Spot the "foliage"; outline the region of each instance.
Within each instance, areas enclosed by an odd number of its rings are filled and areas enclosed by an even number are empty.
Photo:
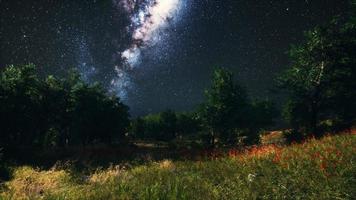
[[[88,175],[79,174],[69,171],[57,169],[45,170],[34,169],[29,167],[19,167],[15,169],[13,179],[5,183],[5,187],[0,193],[0,199],[134,199],[352,199],[356,194],[354,189],[356,184],[355,173],[356,169],[354,164],[356,139],[355,135],[340,135],[326,137],[320,140],[312,139],[304,143],[282,148],[273,145],[250,148],[244,152],[237,152],[232,149],[228,155],[218,158],[196,161],[173,162],[169,160],[164,160],[134,167],[128,169],[121,166],[117,166],[106,169],[100,169]]]
[[[1,124],[0,143],[5,146],[57,146],[85,144],[100,142],[111,143],[112,141],[119,140],[124,134],[129,123],[128,116],[128,108],[116,97],[107,95],[103,88],[97,84],[89,85],[80,79],[79,74],[74,71],[69,72],[67,78],[62,79],[52,76],[41,78],[36,74],[36,69],[33,65],[18,66],[9,66],[2,71],[0,75],[0,120]]]
[[[170,110],[168,110],[159,114],[159,118],[160,128],[161,133],[160,137],[164,140],[168,141],[173,139],[176,137],[177,129],[177,118],[176,113]]]
[[[38,137],[37,132],[37,128],[41,122],[39,115],[40,105],[40,100],[39,96],[40,90],[40,82],[36,75],[34,66],[30,65],[19,69],[13,66],[8,67],[5,71],[0,74],[0,115],[1,131],[0,136],[3,146],[10,144],[14,141],[18,141],[18,144],[32,143],[31,139]]]
[[[137,139],[146,139],[166,141],[171,141],[179,137],[187,136],[196,134],[200,128],[200,124],[199,122],[192,113],[178,113],[171,110],[167,110],[157,114],[151,114],[144,117],[139,117],[131,122],[131,127],[130,132],[133,137]]]
[[[340,18],[336,18],[325,26],[320,26],[306,33],[306,42],[301,45],[292,47],[290,54],[292,61],[291,67],[278,78],[279,86],[289,92],[289,99],[285,107],[284,112],[286,118],[297,133],[317,134],[323,131],[319,125],[322,121],[331,119],[341,128],[349,127],[355,122],[356,116],[356,94],[355,90],[356,86],[356,60],[355,56],[356,52],[356,28],[355,21]]]
[[[246,142],[250,143],[251,144],[257,144],[260,137],[260,132],[269,127],[273,126],[275,123],[275,119],[279,116],[279,112],[273,102],[267,99],[265,100],[253,100],[249,107],[249,112],[247,116],[246,116],[248,120],[247,119],[248,128],[250,133],[249,137]]]
[[[206,90],[206,102],[201,107],[198,113],[204,127],[209,131],[210,137],[210,144],[215,147],[215,141],[218,140],[222,144],[233,144],[237,142],[238,138],[247,137],[247,142],[253,143],[258,140],[258,132],[263,128],[265,128],[273,124],[273,120],[275,117],[275,109],[273,104],[269,101],[257,101],[251,102],[248,97],[247,92],[240,86],[234,83],[233,74],[227,70],[222,68],[218,68],[214,71],[211,89]]]
[[[276,111],[273,103],[267,100],[263,101],[259,100],[249,101],[246,91],[240,86],[234,83],[232,73],[225,69],[217,68],[214,73],[211,88],[206,91],[206,100],[196,112],[186,113],[182,112],[180,113],[169,110],[156,114],[151,114],[144,117],[140,117],[132,121],[130,130],[131,136],[137,139],[151,139],[165,141],[173,141],[174,139],[186,137],[195,140],[200,139],[204,144],[206,143],[211,146],[215,146],[216,141],[223,145],[230,144],[236,144],[241,137],[249,136],[245,142],[254,143],[258,142],[258,135],[261,130],[272,125],[276,116]]]
[[[206,94],[206,102],[202,106],[199,113],[203,123],[210,133],[210,144],[214,147],[216,139],[227,140],[231,139],[232,134],[234,128],[242,128],[244,125],[244,116],[246,116],[247,106],[247,95],[244,89],[234,83],[233,76],[231,72],[222,68],[218,68],[213,72],[212,84],[211,88],[205,92]]]
[[[200,130],[201,132],[201,123],[196,115],[196,113],[180,112],[182,113],[177,113],[177,135],[181,137],[188,136],[196,135]]]

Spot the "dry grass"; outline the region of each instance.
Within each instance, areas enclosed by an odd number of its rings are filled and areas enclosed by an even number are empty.
[[[260,147],[253,147],[243,152],[232,150],[224,156],[198,161],[173,162],[169,160],[165,160],[127,169],[120,166],[114,166],[107,169],[97,170],[87,177],[70,171],[52,169],[48,171],[43,171],[27,167],[19,167],[14,170],[13,179],[5,184],[6,188],[0,193],[0,199],[147,199],[275,199],[353,199],[356,195],[354,188],[356,188],[356,134],[347,134],[335,136],[328,136],[319,140],[311,139],[301,144],[296,144],[286,147],[279,147],[275,145],[268,145]]]

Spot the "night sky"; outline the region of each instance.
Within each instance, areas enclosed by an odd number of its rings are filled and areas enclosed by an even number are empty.
[[[69,68],[77,68],[87,82],[99,81],[110,91],[120,96],[124,102],[130,106],[132,115],[141,115],[170,108],[176,110],[190,110],[203,101],[204,89],[209,86],[212,70],[217,66],[229,68],[235,73],[237,81],[248,89],[252,97],[263,97],[277,98],[270,90],[275,75],[288,67],[288,57],[286,53],[291,44],[297,44],[303,41],[303,32],[319,24],[327,22],[332,16],[344,14],[347,10],[347,0],[296,0],[292,1],[272,0],[113,0],[57,0],[0,0],[0,64],[2,68],[11,64],[35,63],[42,73],[63,75]]]

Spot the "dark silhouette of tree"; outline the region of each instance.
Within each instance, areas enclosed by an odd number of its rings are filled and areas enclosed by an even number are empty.
[[[130,126],[130,136],[131,138],[140,139],[144,139],[145,137],[145,121],[142,117],[138,117],[138,118],[132,120]]]
[[[160,138],[166,141],[169,141],[175,138],[177,133],[177,117],[175,112],[171,110],[166,110],[168,111],[161,112],[159,115],[160,121],[159,119],[160,127]]]
[[[268,100],[255,100],[250,104],[249,109],[249,111],[246,117],[248,120],[248,134],[244,136],[248,136],[246,142],[252,144],[258,143],[260,131],[266,128],[268,128],[274,125],[275,124],[275,120],[278,116],[279,115],[279,111],[277,110],[275,105],[272,101]]]
[[[39,120],[40,110],[40,94],[39,88],[40,82],[36,75],[34,65],[28,65],[20,68],[17,68],[13,66],[9,66],[6,70],[1,73],[0,82],[1,93],[0,96],[0,106],[1,140],[6,146],[15,144],[26,145],[32,144],[34,138],[37,141],[39,133],[37,129],[41,127],[41,121]]]
[[[147,116],[143,117],[139,117],[131,122],[130,134],[133,138],[140,139],[149,139],[165,141],[170,141],[176,139],[177,137],[181,137],[195,135],[200,130],[201,124],[196,118],[193,113],[178,113],[171,110],[167,110],[157,114],[151,114]]]
[[[144,138],[149,139],[160,140],[163,138],[160,138],[161,133],[160,120],[160,115],[158,114],[151,114],[147,116],[146,116],[143,118],[145,127],[144,136]]]
[[[188,136],[192,136],[197,135],[197,134],[201,129],[201,123],[195,113],[189,113],[186,112],[182,113],[177,113],[177,136],[183,137]]]

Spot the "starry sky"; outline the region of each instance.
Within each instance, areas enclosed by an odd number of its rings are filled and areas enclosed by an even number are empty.
[[[212,70],[218,66],[227,68],[234,72],[236,80],[248,90],[252,97],[271,98],[278,98],[270,89],[273,85],[275,75],[288,67],[288,57],[286,53],[291,44],[298,44],[303,41],[303,32],[319,24],[327,22],[332,16],[344,14],[348,9],[347,0],[169,0],[63,0],[59,1],[39,0],[0,0],[0,68],[6,67],[11,64],[35,63],[41,73],[63,75],[70,68],[77,68],[84,80],[89,82],[100,81],[110,92],[119,96],[130,107],[132,115],[141,115],[166,109],[191,110],[204,100],[204,89],[209,86]]]

